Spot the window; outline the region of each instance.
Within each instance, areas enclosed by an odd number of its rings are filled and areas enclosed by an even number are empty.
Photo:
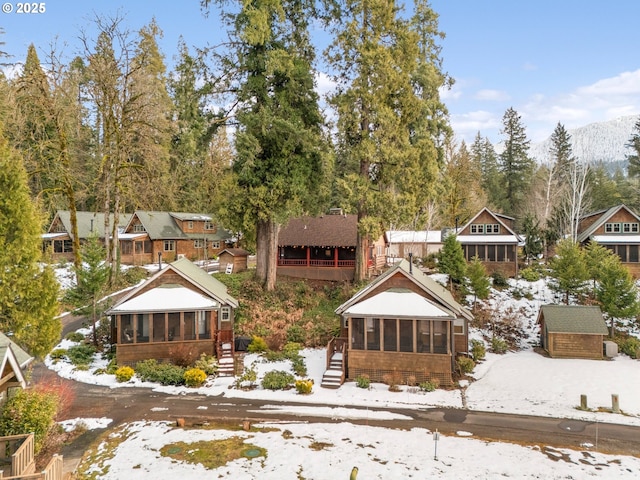
[[[221,308],[221,312],[220,313],[221,317],[221,321],[229,321],[231,316],[230,313],[230,307],[226,306]]]
[[[430,353],[430,346],[431,342],[430,335],[430,320],[417,320],[417,353]]]
[[[376,318],[366,318],[366,350],[377,351],[381,350],[380,339],[381,334],[380,329],[380,319]]]
[[[500,225],[498,224],[487,224],[485,228],[487,234],[491,233],[494,234],[499,234],[500,232]]]
[[[639,224],[637,223],[623,223],[622,229],[624,233],[638,233],[639,231]]]
[[[165,240],[164,243],[164,251],[174,251],[175,249],[175,241],[173,240]]]
[[[204,248],[204,240],[202,239],[195,239],[194,242],[194,248],[199,249]]]
[[[139,223],[133,225],[133,231],[136,232],[146,232],[146,231],[143,225]]]
[[[638,245],[630,245],[628,246],[629,250],[629,256],[628,261],[634,263],[638,263],[640,260],[639,261]]]
[[[397,319],[383,319],[384,329],[384,351],[397,351],[398,349],[397,343],[398,339],[397,328]]]
[[[464,334],[465,332],[465,324],[463,319],[458,318],[454,320],[454,334]]]
[[[216,229],[216,225],[210,221],[205,221],[204,224],[204,229],[206,230],[215,231]]]
[[[220,247],[220,241],[210,241],[210,247],[213,249],[219,249]]]
[[[193,230],[194,226],[194,225],[193,221],[188,221],[188,228],[189,230]]]
[[[413,320],[403,320],[399,320],[400,328],[400,352],[413,352],[414,322]]]
[[[125,241],[121,242],[121,254],[126,255],[131,255],[133,250],[133,245],[132,247],[133,242],[129,241]]]
[[[66,230],[64,226],[62,223],[56,223],[53,228],[52,231],[58,233],[65,233],[66,231]]]
[[[364,318],[350,318],[349,322],[351,326],[351,348],[355,350],[364,350]]]
[[[484,225],[482,224],[473,224],[470,226],[470,230],[471,234],[484,234]]]

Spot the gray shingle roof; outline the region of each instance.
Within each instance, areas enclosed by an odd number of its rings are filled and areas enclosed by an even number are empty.
[[[549,305],[541,305],[539,316],[543,317],[548,332],[555,333],[571,333],[607,335],[608,331],[601,311],[598,306]]]
[[[104,213],[81,211],[77,211],[76,214],[78,230],[78,235],[80,239],[87,239],[94,235],[104,239]],[[58,210],[56,214],[64,226],[67,233],[71,236],[72,231],[71,222],[71,213],[67,210]],[[119,214],[118,226],[121,230],[128,224],[132,214]],[[110,225],[113,225],[113,213],[110,216]]]
[[[195,220],[193,221],[213,220],[210,216],[198,213],[170,212],[156,211],[136,211],[134,215],[137,217],[142,224],[150,239],[155,240],[165,239],[170,240],[191,239],[226,240],[231,238],[232,234],[223,228],[219,228],[215,232],[205,233],[186,233],[181,230],[174,219],[184,221]]]
[[[20,347],[8,337],[4,334],[0,332],[0,356],[1,354],[3,359],[6,352],[6,349],[10,348],[12,351],[21,368],[23,369],[33,361],[33,357]]]

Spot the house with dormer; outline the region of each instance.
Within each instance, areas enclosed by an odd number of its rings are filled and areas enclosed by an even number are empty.
[[[119,237],[121,263],[137,265],[152,263],[158,261],[171,262],[179,258],[185,257],[193,261],[214,259],[225,249],[232,238],[232,234],[220,226],[211,216],[200,213],[167,212],[157,211],[147,211],[137,210],[131,217],[123,232]]]
[[[620,257],[622,264],[626,266],[635,277],[640,276],[640,217],[625,205],[621,204],[607,209],[591,213],[583,216],[578,223],[577,240],[582,246],[594,241],[609,249]]]
[[[518,273],[518,248],[523,245],[524,240],[515,230],[515,218],[494,212],[485,207],[466,224],[457,231],[457,239],[462,246],[466,260],[470,261],[477,256],[484,266],[489,274],[499,272],[508,277],[515,277]]]
[[[74,238],[71,220],[71,213],[67,210],[58,210],[49,226],[47,232],[42,235],[43,247],[43,251],[49,254],[53,261],[73,261],[74,257],[74,250],[73,243]],[[81,245],[85,243],[90,237],[95,236],[102,240],[105,238],[105,217],[104,213],[81,211],[76,211],[78,237]],[[121,232],[128,223],[131,217],[131,214],[119,214],[118,228]],[[111,230],[114,222],[114,215],[109,215],[109,230]]]

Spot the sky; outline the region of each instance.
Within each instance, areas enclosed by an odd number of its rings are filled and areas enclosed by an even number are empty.
[[[559,121],[568,129],[624,116],[640,114],[640,58],[632,52],[640,42],[637,20],[640,16],[640,2],[581,0],[539,0],[535,2],[518,2],[511,0],[431,0],[431,6],[439,16],[439,26],[447,37],[441,42],[444,70],[456,81],[452,89],[442,93],[458,141],[472,142],[478,132],[496,144],[502,139],[500,132],[502,118],[507,108],[513,108],[521,115],[528,137],[533,143],[547,139]],[[44,13],[16,13],[19,3],[12,1],[3,3],[3,12],[11,8],[12,13],[0,13],[0,26],[5,30],[0,40],[6,42],[0,49],[12,54],[14,62],[23,60],[28,45],[33,42],[38,48],[42,58],[55,38],[58,46],[67,45],[65,51],[70,55],[80,52],[78,38],[84,28],[89,30],[96,15],[125,14],[125,23],[131,31],[136,31],[155,17],[164,34],[161,46],[170,65],[181,34],[188,46],[216,45],[226,37],[216,13],[204,18],[198,0],[183,1],[52,0],[43,3]],[[319,45],[326,44],[326,38],[319,25],[315,25],[314,35]],[[328,87],[322,78],[318,87],[322,92]]]
[[[417,478],[552,479],[598,478],[635,479],[640,471],[640,459],[628,456],[600,454],[596,435],[582,440],[578,450],[560,449],[486,441],[475,437],[472,424],[450,436],[441,435],[436,445],[434,432],[422,428],[400,431],[350,423],[353,419],[385,420],[410,418],[384,409],[421,409],[433,407],[463,408],[463,390],[455,389],[423,393],[402,385],[400,392],[390,392],[386,385],[373,383],[370,389],[358,388],[354,382],[347,382],[337,389],[319,388],[326,364],[324,349],[306,349],[301,352],[314,385],[311,395],[298,395],[294,389],[274,392],[259,387],[249,391],[235,388],[233,377],[214,378],[201,388],[169,387],[141,382],[135,377],[128,383],[117,383],[113,375],[94,375],[93,370],[106,367],[106,361],[97,358],[88,370],[77,371],[65,360],[54,363],[47,357],[45,364],[62,377],[113,388],[144,387],[175,395],[198,394],[199,399],[194,408],[203,414],[225,398],[261,399],[274,402],[252,413],[263,419],[278,411],[299,415],[301,421],[282,423],[265,421],[261,426],[270,428],[261,433],[173,428],[173,423],[153,422],[135,422],[110,431],[109,439],[119,437],[123,440],[112,454],[102,453],[91,463],[95,469],[108,470],[100,479],[194,479],[207,478],[292,480],[306,478],[317,480],[347,478],[353,466],[359,466],[358,478],[375,479]],[[488,302],[497,308],[519,310],[524,336],[520,350],[501,355],[487,353],[486,359],[477,365],[464,391],[466,406],[470,410],[520,414],[640,426],[640,380],[637,361],[621,354],[610,360],[551,359],[534,352],[531,345],[537,343],[538,330],[535,325],[540,305],[554,302],[555,298],[544,280],[533,282],[509,280],[511,289],[492,292]],[[216,440],[237,435],[245,436],[247,443],[267,449],[267,458],[234,461],[212,472],[201,466],[174,461],[159,454],[160,448],[182,441]],[[256,367],[258,382],[270,370],[291,370],[291,362],[264,362],[258,354],[246,354],[244,365]],[[73,418],[63,423],[68,430],[81,422],[90,428],[112,427],[108,418]],[[340,421],[336,423],[306,423],[305,416],[312,415]],[[612,394],[618,395],[621,414],[611,413]],[[587,395],[588,410],[578,410],[581,395]],[[481,339],[487,332],[471,329],[470,338]],[[173,413],[160,403],[153,412],[165,411],[170,419]],[[314,442],[330,444],[319,450],[309,447]],[[69,348],[73,343],[64,339],[57,348]],[[510,292],[517,289],[522,293],[519,299],[514,299]],[[375,407],[380,410],[356,409],[364,406]]]

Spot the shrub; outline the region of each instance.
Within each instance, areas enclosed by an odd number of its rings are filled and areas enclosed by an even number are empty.
[[[496,271],[491,274],[492,282],[493,286],[501,288],[509,286],[508,285],[507,278],[500,272]]]
[[[19,390],[7,400],[0,414],[0,435],[5,436],[21,434],[28,432],[34,433],[35,449],[36,454],[42,448],[48,435],[52,430],[55,424],[55,419],[59,405],[59,397],[53,393],[30,389],[28,390]]]
[[[305,333],[304,328],[300,325],[295,324],[289,327],[287,331],[287,335],[286,336],[287,342],[303,343],[305,338]]]
[[[284,345],[284,346],[282,350],[284,356],[287,358],[291,359],[299,356],[299,352],[303,346],[299,343],[295,342],[289,342]]]
[[[120,366],[115,372],[115,376],[117,381],[121,383],[124,382],[128,382],[132,378],[135,373],[133,369],[134,368],[132,368],[128,366]]]
[[[540,278],[540,272],[532,267],[528,267],[521,270],[520,269],[520,274],[521,278],[529,282],[535,282],[539,280]]]
[[[409,386],[414,386],[417,384],[417,380],[415,375],[409,375],[408,377],[407,375],[406,384]]]
[[[461,356],[457,358],[456,362],[459,370],[462,374],[468,374],[472,372],[475,367],[475,362],[470,358]]]
[[[383,382],[389,386],[389,391],[396,392],[400,391],[399,384],[401,384],[403,381],[402,375],[398,372],[394,372],[383,375]]]
[[[186,368],[194,364],[198,357],[198,351],[192,346],[188,344],[180,344],[173,347],[169,351],[169,357],[174,365]]]
[[[253,387],[257,380],[257,372],[254,366],[250,366],[252,367],[244,371],[241,375],[236,378],[235,385],[237,388],[241,388],[245,386]]]
[[[52,351],[51,351],[49,355],[51,359],[54,363],[57,363],[58,361],[62,360],[66,357],[67,351],[66,349],[59,348]]]
[[[508,349],[508,345],[506,341],[502,338],[498,337],[493,337],[491,341],[491,351],[497,354],[502,354],[506,353]]]
[[[274,371],[267,372],[263,378],[261,384],[264,389],[275,390],[279,390],[284,389],[294,383],[295,379],[293,375],[285,371],[272,370]]]
[[[85,335],[79,332],[75,331],[76,332],[69,332],[65,337],[65,339],[74,342],[81,343],[79,342],[84,342],[85,338]]]
[[[189,368],[184,373],[184,382],[186,386],[191,387],[198,387],[204,384],[205,380],[206,382],[207,375],[204,371],[198,368]]]
[[[370,386],[370,377],[365,374],[361,374],[363,375],[359,375],[356,379],[356,386],[359,388],[368,389]]]
[[[194,366],[199,369],[203,371],[207,375],[213,375],[217,374],[218,370],[218,363],[217,359],[213,356],[202,353],[199,358],[199,359],[195,361]]]
[[[248,345],[247,350],[250,353],[258,353],[267,352],[268,348],[266,341],[261,337],[253,336],[250,344]]]
[[[486,348],[484,342],[479,340],[473,339],[471,341],[471,351],[473,359],[476,363],[485,359],[486,355]]]
[[[68,349],[66,354],[69,359],[71,363],[78,367],[84,366],[88,366],[93,361],[93,357],[96,352],[95,346],[88,344],[80,344],[71,347]]]
[[[143,381],[155,382],[164,385],[183,385],[185,368],[167,363],[159,363],[154,359],[149,359],[137,363],[135,367],[136,375]]]
[[[296,390],[298,394],[309,394],[312,392],[312,388],[315,382],[311,379],[307,379],[305,380],[296,380],[295,385]]]
[[[105,373],[110,374],[115,374],[118,369],[118,367],[117,362],[115,358],[112,358],[108,364],[105,370]]]
[[[640,339],[633,337],[628,337],[619,343],[620,351],[625,354],[632,358],[636,359],[640,353]]]
[[[297,355],[297,356],[291,359],[293,369],[295,374],[299,376],[306,376],[307,374],[307,369],[306,364],[304,359],[301,355]]]
[[[421,383],[419,385],[420,390],[426,392],[432,392],[436,390],[439,386],[440,382],[436,379],[432,379]]]

